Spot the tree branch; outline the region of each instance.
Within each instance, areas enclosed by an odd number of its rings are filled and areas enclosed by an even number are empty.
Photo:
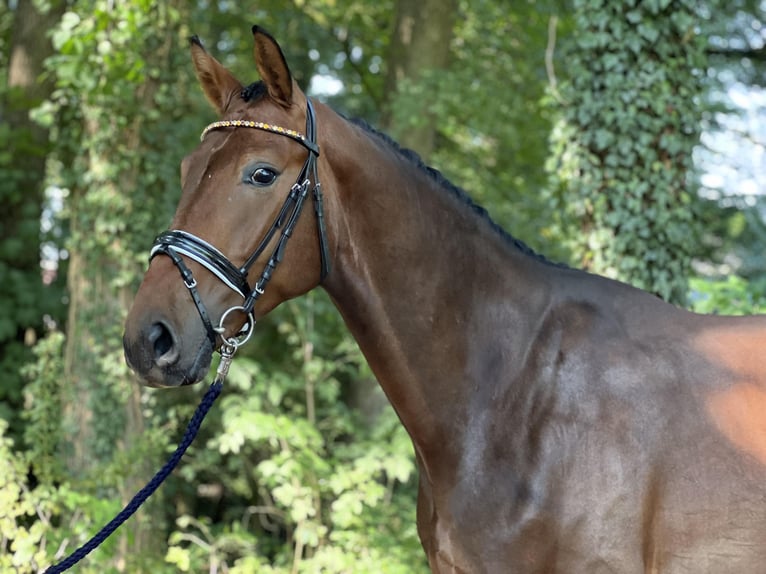
[[[747,48],[743,49],[729,48],[720,48],[713,47],[705,49],[708,56],[722,56],[729,59],[739,59],[746,58],[762,62],[766,62],[766,48]]]
[[[554,57],[556,42],[556,31],[558,19],[556,15],[552,15],[549,20],[548,27],[548,39],[545,52],[545,66],[551,92],[557,101],[561,102],[561,98],[557,88],[557,80],[554,65]]]

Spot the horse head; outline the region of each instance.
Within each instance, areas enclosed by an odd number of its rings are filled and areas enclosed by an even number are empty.
[[[221,118],[203,130],[200,144],[181,164],[182,195],[169,230],[156,238],[149,266],[127,319],[124,338],[125,358],[143,381],[152,386],[176,386],[198,382],[209,369],[212,354],[222,343],[253,327],[254,321],[285,300],[302,294],[316,286],[330,268],[323,214],[313,105],[294,81],[278,43],[258,26],[253,28],[255,64],[262,80],[246,87],[204,49],[197,37],[191,38],[191,56],[203,93]],[[312,215],[299,217],[305,205],[313,203]]]

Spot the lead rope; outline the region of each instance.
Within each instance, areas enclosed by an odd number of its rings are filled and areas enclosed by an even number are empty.
[[[45,570],[45,574],[55,574],[64,572],[76,564],[101,544],[119,527],[138,510],[141,505],[149,498],[173,471],[195,438],[206,415],[221,392],[233,358],[238,348],[248,340],[253,331],[254,323],[247,323],[247,332],[238,338],[225,339],[220,350],[221,359],[217,368],[216,377],[204,396],[192,417],[178,446],[165,464],[116,516],[88,541],[64,559]],[[235,309],[229,309],[221,319],[221,327],[228,313]]]

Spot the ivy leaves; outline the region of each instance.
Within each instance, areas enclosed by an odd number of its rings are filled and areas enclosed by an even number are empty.
[[[686,280],[697,244],[691,185],[692,151],[699,140],[702,44],[695,32],[695,7],[685,0],[658,0],[637,4],[630,1],[606,3],[600,0],[581,0],[576,3],[577,33],[565,57],[571,80],[563,87],[562,121],[553,134],[553,158],[554,202],[560,209],[571,251],[582,255],[580,263],[591,270],[632,283],[675,303],[684,304],[687,289]]]

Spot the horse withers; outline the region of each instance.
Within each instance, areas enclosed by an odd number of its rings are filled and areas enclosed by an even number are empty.
[[[278,43],[260,28],[254,27],[254,57],[262,81],[245,87],[193,38],[190,52],[202,89],[222,120],[205,128],[202,142],[182,163],[182,195],[170,231],[158,236],[150,265],[126,322],[124,344],[127,361],[148,385],[172,387],[201,380],[221,342],[283,302],[321,285],[328,292],[413,441],[419,470],[418,531],[433,572],[598,574],[679,573],[766,574],[766,317],[716,317],[691,314],[625,284],[547,262],[501,230],[458,189],[385,136],[308,99],[293,80]]]

